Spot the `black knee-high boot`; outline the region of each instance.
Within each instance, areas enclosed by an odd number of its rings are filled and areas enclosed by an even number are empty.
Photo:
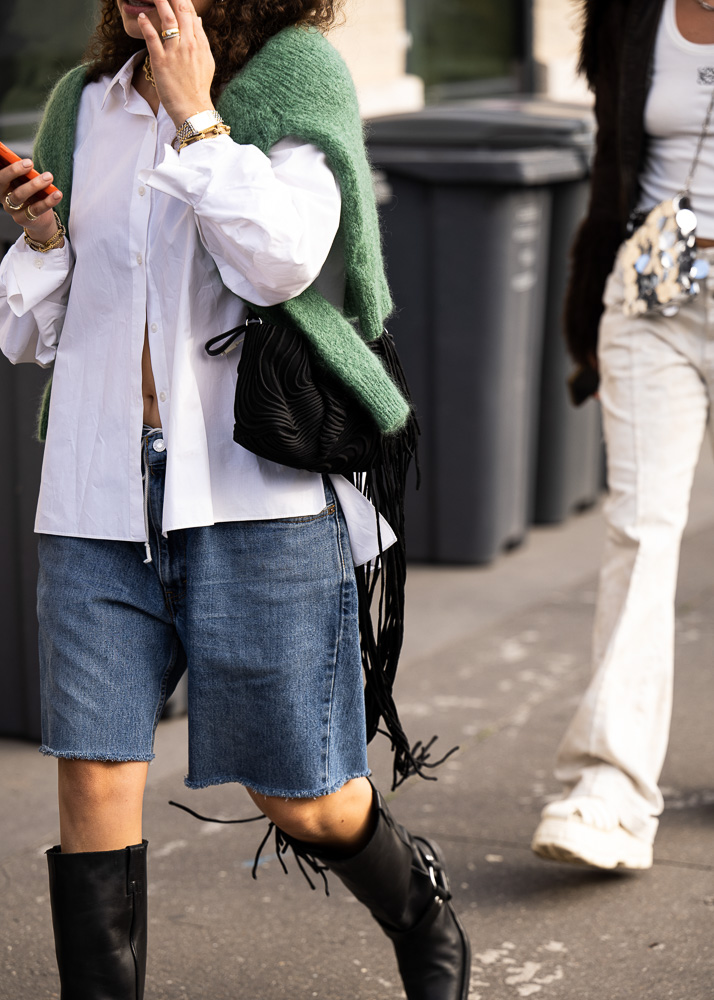
[[[115,851],[63,854],[58,846],[47,852],[52,913],[56,951],[61,985],[61,1000],[143,1000],[147,947],[146,841],[141,844]]]
[[[412,834],[394,820],[378,791],[374,790],[376,824],[369,842],[358,854],[345,859],[336,859],[313,845],[282,835],[298,854],[316,859],[337,875],[353,895],[365,905],[393,943],[401,976],[408,1000],[467,1000],[470,976],[470,947],[468,938],[450,903],[451,895],[440,849],[434,842]]]

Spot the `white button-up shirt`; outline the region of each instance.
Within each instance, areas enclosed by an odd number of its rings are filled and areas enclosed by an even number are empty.
[[[140,52],[113,78],[89,84],[83,91],[78,115],[69,232],[64,248],[37,255],[20,238],[0,264],[0,347],[11,362],[55,363],[51,407],[36,524],[37,532],[145,542],[140,452],[143,412],[141,357],[146,330],[167,452],[163,532],[225,521],[281,518],[318,513],[325,504],[322,477],[262,460],[233,442],[233,406],[239,350],[212,359],[203,350],[206,340],[244,322],[244,299],[266,307],[296,296],[316,280],[320,291],[339,307],[344,293],[344,261],[337,234],[341,208],[340,189],[324,155],[315,147],[287,137],[265,155],[253,146],[237,145],[227,135],[195,143],[177,153],[169,146],[177,129],[161,106],[156,117],[131,83]],[[356,563],[375,556],[374,510],[342,476],[332,480],[346,516]]]

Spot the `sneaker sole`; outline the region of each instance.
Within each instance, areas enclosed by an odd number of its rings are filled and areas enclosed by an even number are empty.
[[[623,831],[621,835],[596,830],[574,818],[545,817],[537,828],[530,847],[535,854],[547,860],[609,870],[621,868],[629,870],[645,870],[651,868],[653,863],[652,846],[635,838]]]

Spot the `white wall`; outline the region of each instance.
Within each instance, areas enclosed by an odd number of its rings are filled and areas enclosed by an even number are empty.
[[[424,89],[420,78],[406,74],[406,60],[408,40],[405,24],[405,0],[346,0],[343,22],[332,29],[329,37],[344,57],[355,79],[362,112],[365,117],[418,109],[424,105]]]
[[[583,80],[576,75],[580,29],[580,5],[571,0],[534,0],[534,55],[538,66],[541,89],[550,97],[558,100],[591,103],[592,98]]]
[[[405,0],[346,0],[342,22],[332,29],[329,37],[346,59],[356,83],[362,112],[365,117],[417,109],[424,104],[424,89],[420,79],[406,74],[406,57],[409,40],[405,25]],[[591,103],[592,99],[583,81],[576,74],[579,38],[580,9],[575,0],[534,0],[534,53],[539,71],[538,76],[543,92],[554,99],[572,102]]]

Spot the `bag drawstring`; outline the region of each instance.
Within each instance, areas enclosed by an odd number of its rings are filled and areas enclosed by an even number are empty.
[[[149,474],[148,463],[145,459],[144,464],[144,468],[142,476],[143,488],[143,505],[144,523],[146,536],[145,545],[146,558],[144,560],[144,564],[151,564],[153,561],[150,547],[149,534]]]
[[[258,317],[250,313],[245,322],[224,333],[222,333],[212,338],[207,341],[204,348],[207,354],[212,357],[220,355],[226,355],[240,344],[244,338],[248,328],[251,325],[262,325],[262,320]]]

